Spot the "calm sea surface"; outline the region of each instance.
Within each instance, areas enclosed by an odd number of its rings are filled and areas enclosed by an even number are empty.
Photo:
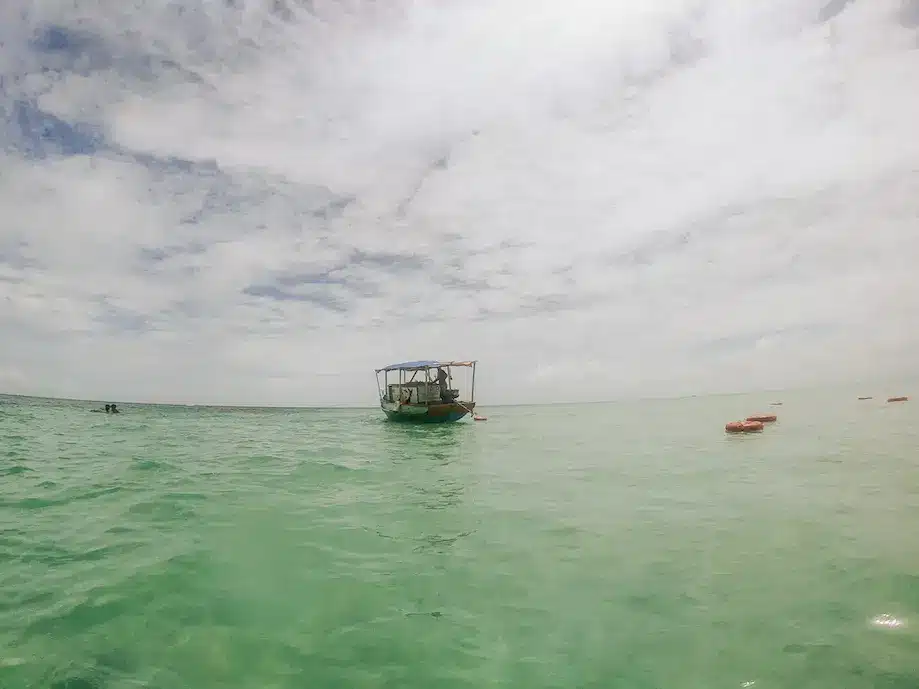
[[[407,689],[767,688],[912,689],[919,687],[919,401],[886,405],[886,396],[910,391],[880,390],[873,401],[857,402],[857,392],[785,393],[782,407],[768,407],[777,395],[713,397],[586,406],[482,408],[488,422],[413,428],[384,422],[378,410],[261,410],[125,406],[120,416],[87,413],[92,404],[0,398],[0,687],[67,689],[332,689],[381,687]],[[780,421],[757,436],[725,437],[724,422],[759,411],[777,411]]]

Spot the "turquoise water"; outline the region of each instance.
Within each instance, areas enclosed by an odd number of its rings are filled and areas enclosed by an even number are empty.
[[[786,393],[782,407],[769,408],[772,396],[733,396],[586,406],[487,408],[488,422],[424,428],[385,423],[378,410],[244,410],[123,405],[120,417],[86,413],[91,404],[0,398],[0,686],[64,689],[354,688],[681,688],[754,687],[913,688],[919,680],[919,404],[884,404],[895,389],[859,403],[855,393]],[[774,408],[780,421],[756,436],[725,437],[725,421]],[[884,613],[902,622],[899,627],[871,623]]]

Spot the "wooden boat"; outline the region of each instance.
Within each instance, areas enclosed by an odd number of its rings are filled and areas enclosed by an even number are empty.
[[[421,423],[446,423],[458,421],[474,411],[475,372],[476,361],[414,361],[390,365],[376,370],[377,383],[381,408],[388,420],[395,421]],[[471,380],[469,401],[460,400],[460,390],[454,387],[453,369],[458,367],[471,369]],[[390,374],[394,374],[395,381],[390,380]]]

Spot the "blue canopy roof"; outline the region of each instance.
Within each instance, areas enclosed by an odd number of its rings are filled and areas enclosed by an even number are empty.
[[[421,370],[438,367],[461,366],[471,366],[476,362],[470,361],[446,361],[424,360],[415,361],[393,364],[377,370],[377,371],[416,370]]]

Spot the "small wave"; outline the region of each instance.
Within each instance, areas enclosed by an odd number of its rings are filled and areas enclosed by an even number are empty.
[[[33,472],[34,470],[29,467],[19,464],[14,465],[0,470],[0,476],[10,476]]]

